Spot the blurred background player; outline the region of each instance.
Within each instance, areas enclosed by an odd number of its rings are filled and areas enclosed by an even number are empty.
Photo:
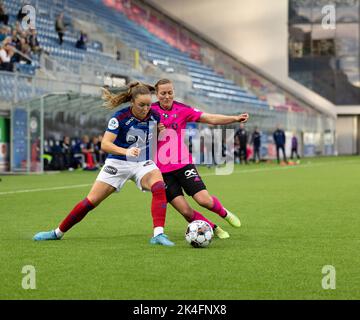
[[[195,166],[183,139],[181,131],[185,129],[188,122],[198,122],[215,125],[223,125],[238,122],[246,122],[248,118],[248,114],[243,114],[236,116],[230,116],[205,113],[174,100],[174,87],[172,82],[167,79],[161,79],[155,84],[156,94],[158,102],[152,104],[152,109],[159,113],[161,118],[160,125],[160,129],[168,129],[160,133],[158,145],[157,160],[157,164],[163,175],[167,187],[166,192],[167,200],[177,211],[181,213],[188,222],[196,220],[203,220],[209,223],[214,230],[215,234],[220,238],[228,238],[229,234],[207,219],[200,213],[191,208],[184,196],[183,190],[197,202],[201,206],[217,214],[224,219],[231,225],[239,228],[241,224],[239,218],[228,210],[224,208],[220,201],[214,196],[210,195]],[[166,136],[175,134],[177,142],[170,147],[179,149],[177,150],[170,149],[171,159],[162,152],[167,148],[162,148],[166,143]]]
[[[149,136],[150,127],[160,121],[159,115],[151,108],[151,92],[154,88],[137,82],[129,85],[124,93],[114,96],[104,90],[103,99],[107,102],[103,105],[112,110],[123,103],[131,101],[131,106],[117,111],[109,121],[108,126],[102,140],[102,149],[109,154],[103,167],[96,180],[90,192],[85,199],[79,202],[55,230],[39,233],[34,236],[34,240],[60,240],[68,230],[83,219],[87,214],[115,191],[120,191],[128,179],[134,181],[140,190],[152,192],[152,198],[151,211],[153,220],[154,234],[149,243],[170,246],[174,245],[164,233],[164,229],[167,205],[164,182],[161,173],[153,161],[149,160],[149,139],[145,139],[144,144],[132,147],[134,141],[128,142],[129,133],[140,131]],[[143,161],[139,161],[139,157],[142,152],[145,156]]]
[[[273,134],[273,136],[274,142],[276,146],[276,150],[277,160],[278,164],[280,164],[280,158],[279,151],[281,150],[283,154],[283,158],[285,163],[287,163],[287,161],[285,149],[286,138],[284,130],[283,131],[280,125],[277,125],[277,128]]]
[[[239,159],[240,163],[245,162],[245,164],[248,164],[247,148],[248,138],[248,133],[243,123],[240,123],[239,129],[236,131],[235,136],[235,140],[237,140],[237,143],[239,147],[238,156],[239,154]]]
[[[251,137],[251,143],[253,146],[253,162],[255,163],[259,163],[261,160],[260,154],[261,140],[261,134],[258,128],[259,127],[255,127]]]
[[[298,153],[298,140],[296,136],[296,134],[294,131],[293,134],[291,141],[291,157],[289,158],[293,159],[294,153],[299,161],[300,157]]]

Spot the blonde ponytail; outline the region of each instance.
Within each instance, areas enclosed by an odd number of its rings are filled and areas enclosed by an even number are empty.
[[[101,99],[105,101],[102,106],[107,109],[110,110],[114,109],[120,105],[124,103],[128,102],[134,99],[139,95],[144,94],[150,94],[156,91],[153,86],[136,81],[136,82],[129,83],[125,88],[122,88],[126,90],[119,90],[123,92],[117,94],[111,93],[109,89],[102,88],[102,95]]]

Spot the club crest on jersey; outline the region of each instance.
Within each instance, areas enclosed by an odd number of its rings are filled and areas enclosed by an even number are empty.
[[[108,125],[108,129],[113,130],[117,129],[119,127],[119,123],[117,119],[115,118],[111,118],[109,121]]]
[[[166,120],[169,116],[169,115],[164,113],[163,115],[165,119],[166,117]]]

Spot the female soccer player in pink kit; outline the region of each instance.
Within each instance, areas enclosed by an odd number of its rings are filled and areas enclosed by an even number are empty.
[[[240,227],[241,224],[239,219],[236,215],[225,209],[217,197],[209,194],[194,164],[187,148],[184,142],[184,138],[181,134],[181,130],[186,128],[187,122],[198,122],[216,125],[224,125],[239,122],[246,122],[250,116],[246,113],[234,116],[204,113],[198,110],[178,102],[174,100],[174,88],[172,82],[167,79],[162,79],[157,82],[155,86],[158,102],[152,104],[152,109],[160,114],[161,118],[160,122],[161,126],[160,130],[167,129],[173,129],[176,133],[178,150],[170,150],[177,152],[177,161],[173,161],[163,164],[162,161],[161,148],[167,141],[161,141],[161,132],[158,143],[157,165],[161,171],[166,185],[166,192],[167,200],[176,210],[182,214],[187,221],[202,220],[207,221],[213,228],[216,235],[220,238],[228,238],[229,234],[204,217],[198,212],[192,209],[184,197],[183,190],[190,196],[200,205],[205,208],[216,213],[234,227]]]
[[[139,189],[152,192],[152,198],[151,211],[153,220],[154,234],[150,241],[151,244],[158,244],[168,246],[174,245],[164,233],[164,229],[167,205],[164,182],[161,173],[154,162],[150,160],[150,150],[152,130],[156,130],[161,116],[155,110],[151,110],[151,91],[156,91],[152,86],[137,83],[129,84],[126,91],[115,97],[108,92],[104,91],[105,106],[112,110],[123,103],[131,101],[131,105],[116,112],[109,121],[107,129],[101,144],[102,150],[108,154],[105,164],[99,174],[90,192],[85,199],[77,204],[55,230],[37,233],[34,237],[35,241],[61,239],[65,232],[83,219],[87,214],[115,191],[120,191],[127,180],[133,180]]]

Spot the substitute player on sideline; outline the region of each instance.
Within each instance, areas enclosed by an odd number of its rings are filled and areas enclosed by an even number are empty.
[[[126,102],[131,101],[131,105],[116,112],[110,120],[101,145],[103,151],[109,154],[104,165],[87,197],[78,203],[56,229],[51,231],[38,233],[34,236],[33,240],[54,240],[61,239],[68,230],[83,219],[89,211],[93,209],[115,191],[120,191],[128,179],[133,180],[139,189],[152,192],[152,198],[151,211],[153,220],[154,234],[149,243],[170,246],[174,245],[164,233],[164,229],[167,205],[164,182],[161,173],[154,162],[150,160],[151,126],[156,126],[160,119],[159,113],[151,109],[151,92],[156,91],[153,87],[136,82],[127,86],[126,91],[114,97],[105,90],[103,94],[104,106],[112,109]],[[140,153],[143,153],[143,161],[139,160]],[[136,142],[136,147],[131,146]]]
[[[196,220],[204,220],[208,222],[214,230],[215,234],[221,239],[229,238],[229,234],[208,220],[199,213],[191,208],[184,196],[183,189],[190,196],[200,205],[205,208],[216,213],[234,227],[240,227],[241,225],[239,218],[228,210],[224,208],[218,198],[210,195],[196,168],[185,144],[181,130],[185,129],[188,122],[199,122],[216,125],[224,125],[239,122],[245,123],[250,116],[246,113],[235,116],[229,116],[225,115],[204,113],[187,105],[174,101],[174,90],[173,83],[167,79],[161,79],[155,84],[156,94],[158,101],[152,105],[152,109],[160,114],[161,118],[160,123],[160,130],[167,129],[173,129],[176,133],[177,139],[176,150],[171,149],[171,154],[177,154],[177,159],[172,159],[170,163],[165,163],[160,154],[162,146],[168,142],[162,141],[160,133],[158,144],[157,164],[163,175],[164,180],[166,184],[166,191],[167,201],[190,222]]]

